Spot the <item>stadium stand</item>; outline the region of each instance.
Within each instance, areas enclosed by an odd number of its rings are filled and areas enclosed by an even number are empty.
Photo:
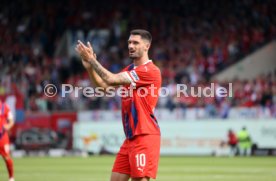
[[[229,99],[213,98],[198,98],[184,97],[176,98],[174,92],[177,83],[181,83],[190,86],[205,87],[211,83],[210,77],[215,75],[276,38],[276,21],[275,17],[276,11],[276,2],[272,0],[262,1],[255,0],[211,1],[156,1],[126,1],[120,0],[112,8],[107,0],[95,2],[70,0],[52,1],[36,1],[32,0],[26,1],[11,1],[3,0],[0,13],[0,64],[1,70],[0,95],[2,99],[16,97],[16,110],[30,112],[60,110],[75,110],[108,109],[118,110],[120,106],[120,101],[118,97],[112,98],[99,98],[95,97],[87,98],[83,96],[76,97],[72,95],[62,99],[60,94],[52,98],[46,97],[43,93],[44,86],[50,83],[56,85],[60,91],[62,83],[68,83],[78,86],[89,86],[88,77],[79,60],[73,56],[55,56],[55,52],[61,40],[66,31],[76,32],[80,31],[86,36],[91,29],[102,30],[108,30],[110,35],[107,43],[98,53],[99,60],[111,71],[118,72],[130,62],[127,55],[127,46],[126,42],[129,30],[138,27],[148,29],[154,36],[151,54],[152,58],[162,71],[163,85],[171,90],[169,97],[160,100],[159,107],[171,110],[178,108],[203,107],[212,116],[219,116],[219,112],[235,107],[258,107],[267,108],[272,116],[276,116],[276,71],[261,75],[253,80],[233,80],[233,98]],[[229,82],[221,81],[215,82],[217,86],[227,86]]]

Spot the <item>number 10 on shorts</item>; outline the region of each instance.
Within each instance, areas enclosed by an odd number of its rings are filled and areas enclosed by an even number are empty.
[[[139,154],[137,154],[135,155],[136,161],[137,168],[138,167],[144,167],[146,164],[146,155],[143,153]]]

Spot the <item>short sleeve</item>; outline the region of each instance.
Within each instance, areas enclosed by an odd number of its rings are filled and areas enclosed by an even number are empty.
[[[153,70],[149,71],[147,68],[143,68],[141,69],[134,69],[129,71],[125,71],[125,73],[128,78],[131,82],[131,85],[136,88],[139,87],[147,85],[154,84],[155,81],[159,79],[160,73],[159,71]]]

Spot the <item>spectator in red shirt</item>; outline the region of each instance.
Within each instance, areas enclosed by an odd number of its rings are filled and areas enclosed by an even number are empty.
[[[230,129],[228,132],[228,144],[230,147],[230,156],[234,156],[237,155],[238,150],[237,145],[238,141],[236,136],[234,132]]]

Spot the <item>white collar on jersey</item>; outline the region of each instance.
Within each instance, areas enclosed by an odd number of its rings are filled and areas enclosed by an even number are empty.
[[[153,61],[151,60],[147,60],[149,61],[146,61],[143,65],[147,64],[148,63]],[[134,66],[134,69],[138,67],[139,66]]]

